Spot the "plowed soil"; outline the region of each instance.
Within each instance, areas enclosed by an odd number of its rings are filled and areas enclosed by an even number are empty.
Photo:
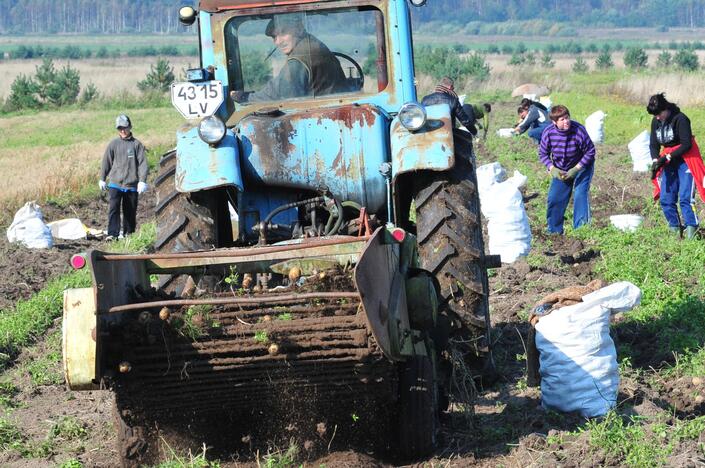
[[[526,387],[524,354],[528,326],[526,314],[542,297],[561,288],[585,284],[598,277],[594,267],[601,253],[586,242],[564,237],[547,237],[543,231],[545,208],[533,193],[524,193],[525,205],[534,228],[535,245],[543,245],[541,253],[547,260],[539,266],[532,266],[524,259],[498,269],[490,278],[492,321],[495,343],[495,356],[500,374],[500,381],[487,388],[479,388],[472,427],[463,424],[463,418],[452,409],[443,420],[442,443],[435,455],[414,467],[429,463],[435,466],[554,466],[617,466],[619,461],[589,449],[588,434],[565,435],[585,421],[577,416],[555,414],[541,409],[539,389]],[[22,467],[51,465],[75,456],[89,467],[116,467],[115,433],[111,414],[113,394],[104,391],[73,393],[66,390],[64,384],[33,387],[23,366],[45,353],[41,342],[38,348],[24,351],[12,375],[21,390],[15,399],[21,406],[12,412],[12,418],[32,438],[45,439],[51,421],[65,415],[75,416],[88,431],[80,446],[58,444],[54,453],[44,458],[23,458],[9,450],[0,460],[0,465]],[[3,235],[0,244],[0,303],[4,308],[40,289],[47,279],[66,271],[69,255],[99,245],[99,241],[61,242],[49,251],[32,251],[9,244]],[[650,415],[661,413],[670,403],[679,413],[705,414],[703,399],[689,398],[694,394],[705,394],[705,383],[699,379],[683,379],[667,382],[659,390],[629,379],[622,379],[619,401],[632,401],[634,414]],[[591,191],[594,222],[599,225],[607,224],[609,215],[621,213],[650,194],[650,183],[644,175],[632,175],[627,167],[618,177],[603,170],[606,164],[596,171]],[[299,438],[295,426],[289,436],[301,445],[301,461],[308,466],[347,467],[390,467],[394,462],[364,451],[354,451],[328,427],[306,428],[305,433],[317,431],[316,450],[307,457],[307,440]],[[271,451],[285,451],[289,444],[288,438],[257,442],[243,436],[240,450],[229,459],[221,457],[221,466],[261,466],[266,450],[254,451],[251,447],[270,447]],[[69,208],[43,207],[46,220],[77,216],[90,227],[105,228],[106,203],[99,201],[75,204]],[[619,339],[630,340],[635,348],[642,347],[644,359],[634,365],[645,368],[663,357],[649,356],[649,339],[627,329]],[[686,463],[696,448],[685,443],[674,451],[673,464]],[[564,434],[561,450],[545,451],[547,436]],[[150,219],[153,203],[150,196],[142,198],[151,200],[140,206],[140,220]],[[609,160],[624,157],[607,149],[600,157]],[[491,157],[479,149],[480,163],[491,162]]]

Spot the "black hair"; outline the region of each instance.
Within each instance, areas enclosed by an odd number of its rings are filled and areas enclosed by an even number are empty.
[[[523,98],[520,102],[520,106],[526,109],[527,109],[536,102],[528,98]]]
[[[665,93],[662,92],[651,96],[649,99],[648,105],[646,107],[647,112],[652,115],[657,115],[661,113],[661,112],[674,106],[674,104],[668,101],[665,97]]]
[[[483,107],[486,113],[487,112],[491,112],[492,108],[490,103],[485,103],[484,102]]]

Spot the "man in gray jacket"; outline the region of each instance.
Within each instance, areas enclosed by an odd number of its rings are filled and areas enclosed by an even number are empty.
[[[120,210],[122,206],[122,232],[125,236],[134,232],[136,228],[136,215],[138,203],[138,195],[146,191],[147,187],[146,181],[148,170],[144,147],[141,142],[134,137],[131,131],[131,121],[127,115],[121,115],[117,117],[115,126],[120,136],[109,143],[102,160],[100,181],[99,186],[101,190],[108,190],[109,194],[108,237],[117,238],[120,234]]]

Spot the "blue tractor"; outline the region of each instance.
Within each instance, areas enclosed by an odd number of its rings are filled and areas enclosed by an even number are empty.
[[[177,147],[162,158],[156,183],[157,254],[123,255],[92,251],[85,257],[93,270],[94,288],[67,290],[64,317],[64,359],[66,379],[72,389],[110,388],[116,392],[116,419],[123,465],[139,464],[158,457],[160,436],[177,426],[212,429],[218,420],[218,436],[247,440],[254,430],[250,418],[259,414],[300,415],[299,428],[343,427],[336,415],[368,422],[368,428],[384,427],[384,437],[370,436],[404,460],[431,453],[437,442],[440,412],[447,406],[452,370],[451,354],[460,353],[478,366],[492,370],[487,272],[498,260],[485,255],[471,135],[455,128],[448,105],[420,106],[415,87],[408,0],[201,0],[196,8],[180,8],[180,21],[198,29],[201,67],[186,71],[188,81],[172,85],[172,102],[187,120],[177,133]],[[213,437],[196,435],[197,439],[216,446]],[[281,403],[295,401],[299,412]]]

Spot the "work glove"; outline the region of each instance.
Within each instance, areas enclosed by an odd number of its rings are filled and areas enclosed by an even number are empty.
[[[581,169],[576,165],[570,169],[566,172],[563,178],[563,180],[571,180],[575,178]]]
[[[142,181],[138,182],[137,189],[138,194],[142,194],[143,193],[148,189],[148,185],[144,182],[140,182]]]
[[[99,185],[99,189],[102,191],[106,190],[107,186],[106,187],[106,182],[102,180],[99,180],[98,185]]]
[[[652,160],[651,177],[652,180],[656,178],[659,170],[668,162],[668,160],[666,156],[662,156],[660,157]]]
[[[552,166],[549,172],[552,178],[563,180],[564,174],[564,173],[554,166]]]

